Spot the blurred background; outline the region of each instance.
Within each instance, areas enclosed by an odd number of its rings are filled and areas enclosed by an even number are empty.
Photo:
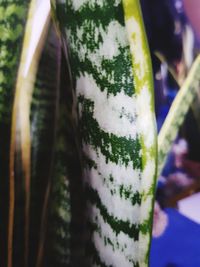
[[[153,236],[150,259],[150,267],[200,267],[200,89],[198,77],[198,71],[196,76],[190,76],[189,83],[186,82],[200,50],[200,0],[141,0],[143,13],[152,59],[155,89],[155,100],[157,127],[159,135],[163,129],[163,123],[170,112],[177,121],[180,120],[175,127],[173,124],[171,130],[174,134],[169,146],[169,152],[166,157],[164,166],[159,171],[159,175],[157,183],[156,200],[154,215]],[[179,107],[172,108],[173,100],[179,98]],[[186,91],[185,97],[181,97],[181,89]],[[176,110],[182,110],[181,117]]]

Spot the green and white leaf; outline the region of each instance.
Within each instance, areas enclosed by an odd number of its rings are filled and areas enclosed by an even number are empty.
[[[87,201],[87,215],[89,238],[86,247],[86,266],[147,266],[151,231],[152,203],[154,192],[156,161],[156,136],[153,103],[151,68],[148,50],[138,1],[77,1],[69,0],[65,3],[58,1],[59,9],[63,8],[66,12],[64,27],[61,31],[67,39],[64,45],[69,47],[69,55],[73,84],[76,94],[78,103],[80,131],[82,143],[82,153],[84,161],[83,171]]]

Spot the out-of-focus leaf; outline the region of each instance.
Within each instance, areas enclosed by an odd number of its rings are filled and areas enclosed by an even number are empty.
[[[184,120],[185,116],[189,109],[193,101],[199,90],[200,84],[200,56],[198,56],[193,64],[189,73],[186,79],[182,85],[171,107],[164,123],[160,131],[158,138],[158,174],[160,174],[165,163],[166,158],[172,144],[176,137],[180,127]]]
[[[193,114],[194,117],[198,128],[197,127],[199,134],[200,132],[200,87],[199,85],[199,90],[197,92],[196,99],[195,97],[191,107]]]

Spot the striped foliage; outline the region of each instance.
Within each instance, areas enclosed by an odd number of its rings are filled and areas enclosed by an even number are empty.
[[[31,145],[30,114],[31,101],[36,75],[39,61],[48,25],[48,18],[44,20],[47,21],[38,29],[34,26],[37,22],[36,18],[38,13],[38,3],[36,0],[32,0],[29,7],[23,39],[23,43],[20,57],[19,66],[16,78],[14,101],[12,113],[11,142],[10,148],[9,189],[9,210],[8,233],[8,267],[12,266],[15,264],[22,266],[28,266],[29,246],[30,214],[31,188]]]
[[[55,153],[54,149],[58,103],[60,52],[60,45],[55,33],[49,32],[44,49],[41,56],[48,24],[48,18],[39,28],[35,27],[35,18],[38,13],[38,0],[28,1],[0,1],[1,26],[0,45],[0,114],[1,146],[0,162],[1,202],[0,211],[1,215],[0,226],[0,244],[1,266],[44,266],[44,246],[47,232],[46,228],[49,206],[49,197],[52,185],[54,201],[50,210],[54,210],[56,216],[49,218],[55,221],[55,217],[61,221],[64,211],[66,215],[63,219],[63,228],[59,225],[60,229],[66,232],[67,246],[69,247],[68,240],[69,228],[65,229],[65,222],[69,223],[69,215],[67,207],[69,208],[68,199],[64,199],[68,194],[68,188],[65,169],[60,176],[59,166],[65,168],[63,160],[56,156],[57,168],[53,167]],[[52,239],[50,246],[58,247],[60,240]],[[61,257],[60,251],[53,251],[52,259]],[[52,232],[55,236],[58,231],[54,224]],[[66,247],[66,241],[61,247],[63,254]],[[53,266],[60,266],[62,261],[60,258],[58,264]],[[58,178],[52,180],[52,174]],[[44,1],[40,5],[44,5]]]
[[[29,251],[29,261],[28,266],[36,266],[36,262],[40,267],[43,260],[45,236],[46,232],[46,226],[48,213],[47,211],[49,203],[49,199],[54,161],[56,123],[58,108],[59,86],[60,75],[61,53],[60,43],[55,33],[54,27],[51,24],[40,59],[35,82],[31,104],[30,122],[31,126],[31,183],[30,218]]]
[[[73,97],[66,60],[62,58],[61,78],[58,115],[57,124],[56,139],[55,156],[52,180],[52,185],[50,197],[50,209],[48,221],[48,230],[46,239],[45,262],[45,266],[64,266],[72,266],[71,262],[74,255],[71,251],[75,251],[79,253],[78,248],[81,242],[81,229],[76,226],[83,223],[81,216],[81,210],[83,209],[79,204],[83,205],[83,199],[81,196],[80,188],[81,169],[77,146],[76,133],[73,115]],[[72,197],[71,192],[75,193]],[[71,223],[73,219],[73,228]],[[81,262],[79,262],[79,266],[81,266]]]
[[[1,195],[1,205],[0,210],[1,214],[0,233],[0,246],[2,259],[1,266],[28,266],[30,207],[30,182],[31,178],[30,167],[31,150],[30,121],[29,116],[30,112],[31,100],[38,64],[46,30],[48,23],[48,15],[38,31],[34,26],[36,21],[35,19],[38,9],[38,4],[36,0],[28,1],[11,1],[0,1],[1,27],[0,44],[1,48],[0,55],[1,59],[0,78],[1,76],[0,86],[2,94],[0,96],[1,109],[0,120],[1,125],[0,129],[3,136],[1,150],[1,166],[5,166],[0,170],[1,189],[3,192]],[[31,55],[30,51],[34,44],[34,48]],[[33,42],[33,34],[35,38]]]
[[[66,16],[58,16],[63,37],[69,41],[64,45],[69,47],[69,57],[71,69],[73,86],[75,90],[79,114],[79,126],[82,146],[83,170],[83,176],[87,201],[86,217],[87,221],[86,266],[147,266],[150,240],[152,207],[156,164],[156,140],[153,105],[151,68],[139,4],[137,0],[111,1],[66,0],[66,3],[59,1],[54,9],[63,11]],[[72,266],[79,266],[73,263]]]
[[[1,134],[0,143],[0,208],[0,250],[1,266],[7,266],[8,231],[9,197],[9,155],[11,134],[11,117],[15,84],[19,65],[25,26],[28,12],[29,2],[31,1],[19,0],[9,0],[11,1],[1,0],[0,3],[0,136]]]
[[[158,174],[160,174],[165,163],[167,155],[170,150],[171,146],[177,135],[180,127],[184,121],[185,117],[199,90],[200,80],[200,56],[198,56],[194,62],[187,77],[183,83],[171,107],[163,125],[160,131],[158,138]]]
[[[24,31],[24,27],[26,23],[27,14],[29,3],[29,1],[21,0],[6,1],[0,0],[0,33],[1,31],[0,40],[0,91],[1,95],[0,102],[0,121],[10,121],[10,116],[12,104],[12,99],[14,86],[16,79],[17,69],[19,64],[20,58],[20,54],[22,46],[23,35]]]

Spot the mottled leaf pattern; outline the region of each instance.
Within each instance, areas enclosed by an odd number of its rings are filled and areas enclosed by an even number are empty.
[[[52,12],[56,26],[49,25],[48,11],[41,28],[35,29],[37,7],[43,5],[46,1],[0,0],[0,133],[2,137],[0,143],[0,176],[1,182],[0,193],[0,214],[3,218],[0,222],[0,253],[2,266],[73,267],[88,266],[122,267],[148,267],[148,261],[152,219],[152,208],[155,182],[157,153],[154,114],[153,89],[150,59],[140,7],[139,0],[80,0],[52,1]],[[31,38],[36,31],[36,42]]]
[[[87,201],[87,223],[89,235],[86,248],[86,266],[147,266],[151,226],[152,201],[154,190],[156,144],[154,124],[154,117],[152,95],[152,80],[150,72],[149,56],[138,1],[73,1],[67,0],[66,4],[58,2],[56,10],[66,10],[66,15],[60,23],[61,31],[68,42],[69,54],[73,83],[78,103],[80,131],[82,143],[82,150],[84,162],[84,178]]]

